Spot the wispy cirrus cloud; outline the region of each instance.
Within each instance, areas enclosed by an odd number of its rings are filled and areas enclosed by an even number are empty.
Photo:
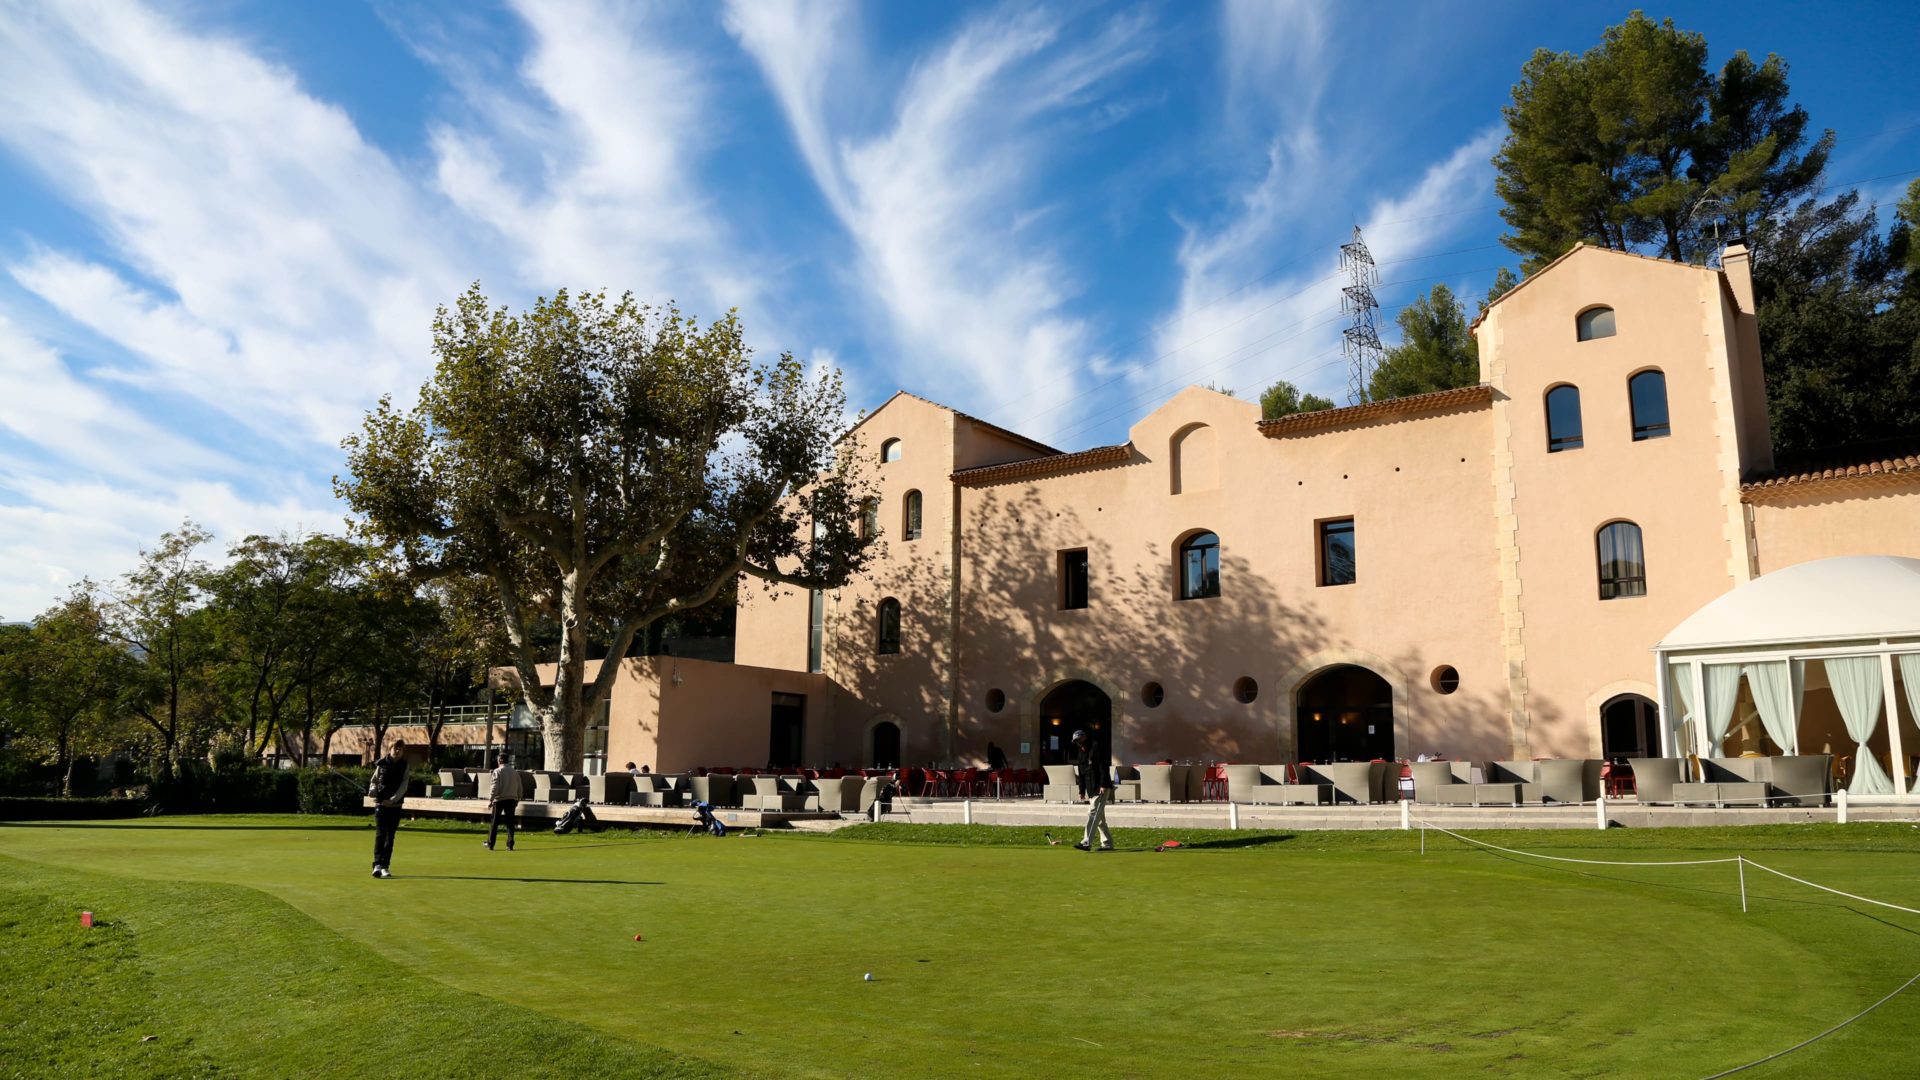
[[[1052,141],[1079,123],[1099,123],[1109,79],[1146,55],[1145,22],[1135,15],[1108,19],[1092,33],[1065,40],[1060,19],[1049,13],[1000,9],[972,19],[916,60],[896,90],[881,93],[883,121],[863,125],[875,98],[853,17],[843,5],[731,4],[727,26],[759,64],[781,107],[817,186],[856,245],[858,286],[872,297],[877,319],[896,341],[902,382],[965,401],[1057,400],[1075,390],[1071,373],[1094,347],[1087,325],[1069,311],[1078,286],[1050,228],[1051,203],[1034,184],[1059,149]]]
[[[538,291],[563,286],[630,289],[654,302],[679,297],[714,315],[731,306],[753,307],[765,288],[729,231],[699,170],[718,137],[710,63],[687,45],[684,21],[669,6],[569,1],[516,4],[532,43],[507,85],[472,61],[484,48],[432,49],[425,53],[461,90],[471,118],[435,124],[432,135],[437,187],[453,204],[504,239],[523,281]]]

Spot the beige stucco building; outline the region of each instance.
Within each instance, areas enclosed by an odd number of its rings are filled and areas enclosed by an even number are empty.
[[[896,394],[853,432],[872,463],[881,554],[863,578],[825,594],[743,585],[734,665],[659,658],[629,661],[609,714],[608,757],[670,770],[706,765],[980,762],[991,739],[1018,765],[1052,759],[1065,732],[1089,724],[1108,731],[1116,761],[1194,758],[1256,762],[1441,753],[1471,758],[1629,756],[1674,749],[1658,719],[1655,644],[1702,606],[1772,569],[1838,555],[1920,555],[1920,458],[1863,460],[1803,473],[1774,467],[1748,257],[1733,247],[1718,270],[1581,247],[1525,280],[1476,321],[1483,376],[1478,386],[1261,422],[1256,404],[1191,387],[1137,422],[1123,444],[1065,453],[907,393]],[[1758,725],[1740,722],[1724,748],[1764,746]]]

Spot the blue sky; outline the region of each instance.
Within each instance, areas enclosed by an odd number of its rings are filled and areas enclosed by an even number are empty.
[[[1505,263],[1489,168],[1509,87],[1534,47],[1583,50],[1628,9],[1598,4],[1176,3],[1153,5],[666,3],[179,3],[163,9],[109,0],[0,1],[0,619],[32,616],[80,577],[113,578],[159,533],[191,515],[228,541],[251,532],[338,528],[344,512],[329,494],[340,439],[383,392],[409,399],[427,374],[431,310],[474,281],[516,305],[561,286],[628,290],[705,315],[740,307],[756,349],[843,368],[857,409],[904,387],[1069,449],[1122,440],[1130,423],[1189,382],[1213,382],[1250,396],[1277,377],[1341,398],[1336,247],[1359,222],[1382,266],[1383,321],[1438,280],[1477,296]],[[1920,168],[1920,99],[1911,93],[1916,27],[1909,4],[1754,3],[1655,10],[1707,35],[1716,65],[1737,48],[1789,59],[1796,100],[1840,136],[1829,177],[1887,203]]]

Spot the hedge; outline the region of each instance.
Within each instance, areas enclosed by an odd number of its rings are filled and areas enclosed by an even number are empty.
[[[65,820],[95,820],[139,817],[147,812],[150,804],[146,798],[109,797],[85,798],[30,797],[0,797],[0,821]]]

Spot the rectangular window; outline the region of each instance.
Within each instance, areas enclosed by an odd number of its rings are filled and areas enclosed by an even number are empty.
[[[1083,609],[1089,607],[1089,567],[1087,550],[1062,551],[1059,556],[1060,606],[1062,610]]]
[[[824,625],[824,590],[810,590],[809,634],[808,643],[808,672],[819,673],[823,671]]]
[[[1355,539],[1354,518],[1324,520],[1317,524],[1319,539],[1319,585],[1324,586],[1351,584],[1357,580],[1355,553]]]

